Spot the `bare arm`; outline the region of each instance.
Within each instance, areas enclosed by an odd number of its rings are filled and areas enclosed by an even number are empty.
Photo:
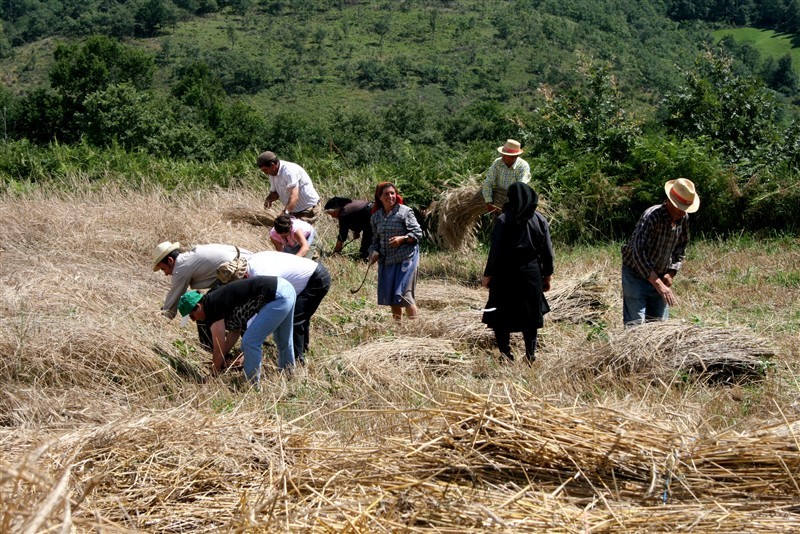
[[[296,186],[289,189],[289,199],[285,207],[285,211],[288,213],[291,213],[295,211],[295,208],[299,198],[299,186]]]
[[[296,254],[298,256],[304,257],[309,250],[310,250],[310,246],[302,230],[298,229],[294,231],[295,237],[300,244],[300,248]]]

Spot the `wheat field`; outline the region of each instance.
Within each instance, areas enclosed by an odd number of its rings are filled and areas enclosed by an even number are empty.
[[[288,378],[276,372],[272,349],[267,346],[261,391],[250,390],[235,373],[209,378],[209,355],[198,348],[195,331],[159,315],[169,280],[151,269],[150,250],[164,239],[186,244],[229,243],[255,251],[269,249],[261,191],[237,189],[179,193],[88,186],[74,193],[39,190],[0,196],[0,381],[0,532],[283,532],[672,531],[759,532],[796,531],[800,522],[800,390],[797,371],[800,358],[800,242],[794,237],[759,242],[698,240],[675,284],[679,302],[670,321],[629,331],[622,330],[618,246],[567,249],[556,242],[556,273],[536,363],[500,362],[491,333],[479,322],[486,295],[475,279],[485,259],[479,249],[423,253],[418,284],[419,320],[394,325],[388,310],[375,305],[375,272],[354,296],[367,266],[346,256],[323,258],[333,277],[332,289],[313,319],[309,363]],[[337,230],[327,217],[318,223],[323,250],[331,249]]]

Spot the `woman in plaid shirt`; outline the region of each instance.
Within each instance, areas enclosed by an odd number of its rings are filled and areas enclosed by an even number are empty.
[[[414,295],[419,257],[419,242],[422,237],[422,231],[410,207],[404,205],[395,185],[389,182],[382,182],[376,187],[375,198],[370,221],[373,233],[373,240],[369,250],[369,259],[370,265],[378,261],[378,304],[390,306],[394,320],[400,321],[403,307],[405,308],[407,317],[411,319],[416,318],[417,312]]]

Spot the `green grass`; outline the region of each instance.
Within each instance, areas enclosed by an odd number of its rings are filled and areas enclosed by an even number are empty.
[[[798,39],[798,36],[791,34],[749,27],[719,30],[712,32],[717,43],[726,36],[731,36],[738,42],[743,43],[747,43],[755,47],[764,58],[771,57],[777,60],[789,53],[792,59],[794,69],[800,76],[800,48],[794,46],[794,42]]]

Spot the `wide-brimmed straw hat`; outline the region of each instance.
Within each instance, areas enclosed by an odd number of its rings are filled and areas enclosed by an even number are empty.
[[[497,148],[498,152],[504,155],[515,156],[519,156],[524,152],[521,148],[520,142],[513,139],[508,139],[504,145]]]
[[[180,242],[173,242],[166,241],[159,244],[153,249],[152,254],[153,260],[154,262],[153,271],[158,271],[159,267],[158,266],[165,257],[171,252],[180,248]]]
[[[700,199],[696,192],[693,182],[684,178],[667,181],[664,187],[668,199],[673,206],[682,211],[688,213],[694,213],[699,209]]]

